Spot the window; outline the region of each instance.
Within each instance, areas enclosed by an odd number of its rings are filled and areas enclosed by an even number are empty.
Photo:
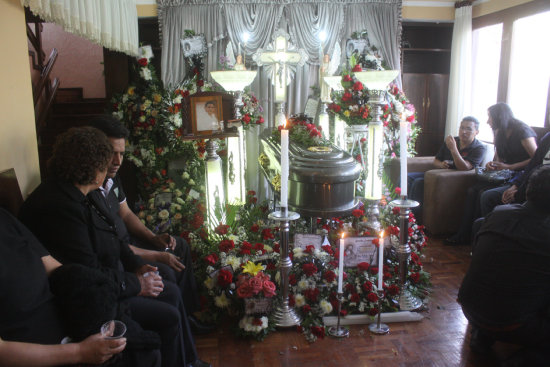
[[[511,53],[507,101],[510,105],[516,117],[531,126],[544,126],[546,114],[546,106],[548,98],[550,74],[550,49],[545,39],[550,32],[550,11],[531,16],[520,18],[513,23]]]
[[[492,130],[486,122],[487,118],[487,108],[497,102],[497,97],[501,48],[502,31],[503,25],[500,23],[474,30],[472,34],[472,86],[470,110],[472,115],[480,121],[480,133],[477,137],[481,140],[488,141],[493,141],[493,135]]]

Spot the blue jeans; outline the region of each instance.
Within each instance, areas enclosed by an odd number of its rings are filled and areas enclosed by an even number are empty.
[[[424,196],[424,172],[411,172],[407,174],[408,198],[414,200],[422,204]],[[412,209],[412,212],[419,221],[422,211],[422,205]]]
[[[502,186],[487,190],[482,193],[480,199],[480,204],[481,216],[484,217],[494,209],[497,205],[503,205],[502,198],[503,192],[512,186],[510,184]]]

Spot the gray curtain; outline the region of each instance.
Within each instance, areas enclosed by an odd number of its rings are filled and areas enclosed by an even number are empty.
[[[367,29],[371,43],[377,46],[382,56],[392,69],[400,69],[401,0],[246,0],[157,0],[162,44],[162,79],[165,85],[173,85],[184,79],[184,63],[180,42],[185,29],[191,29],[198,33],[203,33],[210,47],[204,75],[208,75],[209,71],[218,69],[219,56],[225,53],[225,46],[230,39],[235,55],[240,43],[247,60],[251,60],[253,53],[273,42],[272,35],[275,30],[282,29],[290,35],[290,42],[307,52],[309,59],[305,66],[296,68],[296,72],[288,88],[286,111],[288,115],[303,112],[312,87],[318,85],[320,57],[324,54],[332,54],[335,45],[338,41],[345,51],[345,41],[355,31]],[[259,170],[258,157],[260,152],[259,141],[260,135],[273,127],[276,110],[273,104],[273,88],[268,74],[260,67],[256,78],[250,87],[264,108],[265,127],[251,127],[246,133],[247,165],[246,179],[248,188],[256,191],[260,199],[269,197],[269,187]],[[319,31],[324,29],[328,37],[320,51]],[[242,36],[245,31],[251,36],[245,45]]]

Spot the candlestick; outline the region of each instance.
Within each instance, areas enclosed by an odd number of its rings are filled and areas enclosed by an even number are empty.
[[[401,196],[407,196],[407,143],[408,123],[403,114],[400,121],[400,162],[401,192]]]
[[[343,271],[344,265],[344,249],[345,245],[344,234],[343,232],[340,240],[339,257],[339,261],[338,282],[338,293],[343,293],[343,275],[344,269]]]
[[[341,306],[343,297],[343,293],[342,292],[338,292],[337,299],[338,300],[337,323],[336,327],[332,326],[328,329],[328,334],[334,337],[340,338],[349,336],[349,331],[347,328],[340,326],[341,310]]]
[[[287,208],[288,202],[288,187],[289,165],[289,155],[288,151],[289,147],[289,132],[286,128],[286,123],[285,126],[281,131],[281,193],[280,204],[281,208]]]
[[[383,289],[383,262],[384,248],[384,244],[383,231],[382,231],[379,238],[379,247],[378,252],[379,250],[378,257],[378,289],[381,290]]]

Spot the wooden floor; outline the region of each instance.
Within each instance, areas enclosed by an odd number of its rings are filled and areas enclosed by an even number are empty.
[[[336,366],[379,366],[383,367],[404,366],[412,367],[421,366],[480,366],[487,367],[498,366],[500,361],[517,349],[506,344],[496,344],[493,348],[493,353],[487,356],[481,356],[471,353],[469,349],[469,331],[468,324],[456,300],[458,289],[470,260],[469,247],[445,247],[439,239],[430,239],[429,246],[425,249],[423,262],[426,270],[432,274],[433,291],[427,303],[427,309],[421,313],[425,318],[419,322],[390,324],[390,334],[377,337],[368,331],[367,325],[354,325],[350,327],[350,337],[342,340],[326,337],[314,343],[308,343],[303,336],[294,330],[283,329],[271,334],[262,342],[237,338],[230,330],[223,328],[211,334],[196,337],[199,355],[202,359],[211,363],[213,367],[224,366],[254,367],[273,366],[331,367]]]

